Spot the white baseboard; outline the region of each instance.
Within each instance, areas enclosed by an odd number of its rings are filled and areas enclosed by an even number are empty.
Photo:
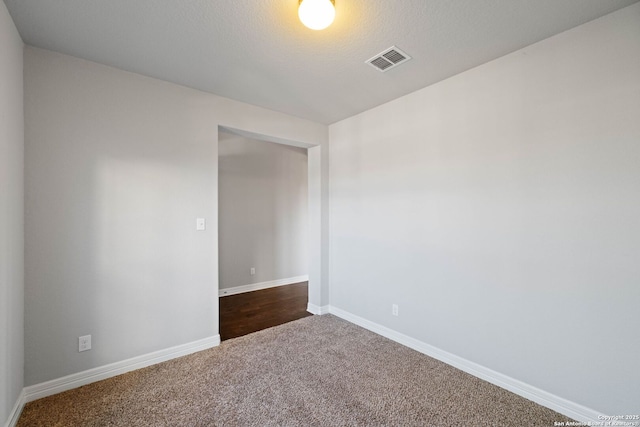
[[[577,421],[585,423],[597,423],[602,422],[604,414],[560,397],[470,361],[395,331],[333,306],[329,306],[329,312],[341,318],[385,337],[450,365],[470,374],[546,407]]]
[[[184,344],[99,367],[27,387],[23,390],[25,402],[29,402],[98,381],[112,377],[131,371],[204,350],[220,345],[220,335],[215,335],[207,338]]]
[[[314,304],[310,303],[308,303],[307,308],[307,312],[311,313],[315,315],[321,315],[328,314],[329,312],[329,307],[328,305],[322,306],[318,306]]]
[[[328,305],[320,306],[309,303],[307,311],[319,315],[330,313],[387,338],[455,367],[474,376],[489,382],[573,419],[585,423],[598,423],[604,418],[604,414],[555,395],[430,345],[336,307]],[[24,388],[7,420],[6,427],[15,427],[25,403],[121,374],[216,346],[220,344],[220,335],[211,337],[92,369]]]
[[[26,402],[25,397],[25,392],[23,388],[15,404],[10,413],[5,425],[7,427],[15,427],[17,424],[19,418]]]
[[[275,280],[257,283],[239,286],[228,288],[219,288],[219,297],[221,297],[233,295],[248,292],[270,288],[308,281],[309,279],[308,275],[304,275],[295,277]]]

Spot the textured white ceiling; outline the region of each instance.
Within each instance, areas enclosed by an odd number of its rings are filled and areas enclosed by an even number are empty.
[[[297,18],[297,0],[4,0],[25,43],[165,80],[323,123],[332,123],[421,88],[638,1],[636,0],[336,0],[337,16],[333,26],[318,32],[305,28]],[[414,57],[411,61],[385,73],[380,73],[363,62],[393,44]]]

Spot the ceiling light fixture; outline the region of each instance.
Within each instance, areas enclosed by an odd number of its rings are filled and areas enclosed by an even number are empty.
[[[328,27],[335,20],[335,0],[299,0],[299,5],[298,14],[301,21],[308,28],[315,30],[322,30]]]

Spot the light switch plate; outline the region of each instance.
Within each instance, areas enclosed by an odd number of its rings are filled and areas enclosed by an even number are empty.
[[[206,223],[205,218],[197,218],[196,221],[196,230],[201,231],[205,230],[206,228]]]

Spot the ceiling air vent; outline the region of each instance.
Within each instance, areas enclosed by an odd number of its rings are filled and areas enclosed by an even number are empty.
[[[411,57],[407,54],[401,50],[394,46],[387,49],[371,58],[365,62],[380,71],[384,72],[411,59]]]

